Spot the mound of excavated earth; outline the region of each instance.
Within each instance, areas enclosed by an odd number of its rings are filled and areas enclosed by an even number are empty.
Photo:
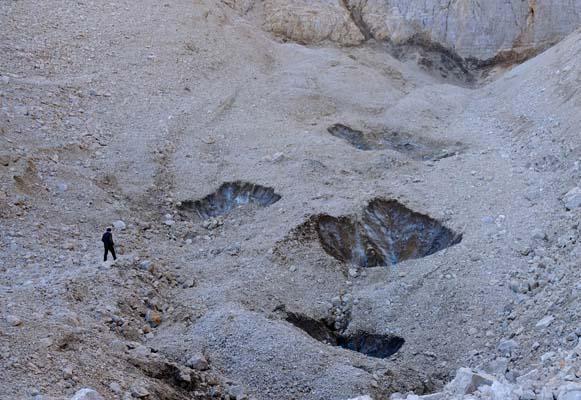
[[[358,400],[417,399],[573,400],[581,397],[581,130],[581,9],[579,1],[290,1],[49,1],[18,0],[0,2],[0,361],[1,399],[153,399]],[[103,262],[102,233],[111,226],[118,260]]]

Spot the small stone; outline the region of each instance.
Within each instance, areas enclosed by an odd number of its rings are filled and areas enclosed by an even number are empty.
[[[173,226],[175,223],[175,221],[170,219],[166,220],[165,219],[164,224],[168,226]]]
[[[193,278],[189,278],[183,283],[182,287],[185,288],[191,288],[195,286],[195,280]]]
[[[150,260],[142,260],[139,265],[140,269],[147,271],[151,271],[153,270],[153,266]]]
[[[120,220],[118,220],[113,222],[113,225],[116,230],[124,230],[126,229],[126,225],[124,221]]]
[[[239,254],[241,250],[240,244],[238,243],[236,243],[229,246],[225,249],[226,253],[231,256],[235,256]]]
[[[11,161],[11,157],[8,155],[0,155],[0,165],[8,167],[9,166]]]
[[[236,385],[228,388],[228,393],[231,398],[238,400],[245,398],[244,389],[245,388],[241,385]]]
[[[68,189],[68,185],[66,183],[62,183],[62,182],[57,184],[57,190],[62,193],[66,192]]]
[[[177,379],[183,382],[191,383],[191,370],[187,368],[180,368],[178,373],[177,375]]]
[[[114,393],[116,394],[120,394],[122,391],[122,389],[119,383],[115,382],[111,382],[109,385],[109,389]]]
[[[292,265],[289,269],[290,272],[295,272],[297,269],[298,268],[294,265]]]
[[[566,341],[572,342],[576,340],[577,340],[577,334],[573,332],[571,333],[570,334],[566,336]]]
[[[130,390],[131,394],[134,398],[143,398],[149,396],[149,392],[143,385],[137,384],[132,386]]]
[[[162,321],[162,317],[160,313],[154,310],[149,309],[146,313],[146,317],[145,318],[148,323],[154,328],[160,325]]]
[[[555,318],[552,316],[547,316],[543,318],[534,326],[537,328],[542,329],[546,328],[551,325]]]
[[[536,228],[532,230],[532,238],[536,240],[547,240],[547,236],[545,232],[542,230],[538,228]]]
[[[63,377],[66,379],[71,379],[73,376],[73,371],[72,367],[65,367],[62,369]]]
[[[9,315],[7,316],[6,317],[6,321],[12,326],[19,326],[22,324],[22,320],[18,317],[13,315]]]
[[[565,195],[562,200],[566,208],[566,209],[571,210],[581,207],[581,188],[579,187],[575,187],[565,194]]]
[[[92,389],[88,388],[83,388],[76,392],[72,398],[70,399],[73,400],[104,400],[104,399],[99,393]]]
[[[187,366],[193,369],[201,371],[209,369],[208,368],[208,363],[206,359],[202,354],[198,353],[190,357],[186,363],[186,367]]]
[[[542,363],[544,363],[549,360],[553,358],[555,354],[555,352],[551,352],[553,351],[545,353],[540,357]]]
[[[501,340],[497,347],[498,351],[504,355],[509,355],[515,352],[519,347],[519,345],[515,340],[512,339],[508,340]]]
[[[531,390],[526,390],[520,395],[518,400],[535,400],[537,399],[537,395]]]

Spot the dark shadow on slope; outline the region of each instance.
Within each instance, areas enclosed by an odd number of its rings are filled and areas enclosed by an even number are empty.
[[[409,259],[421,258],[432,254],[459,243],[462,239],[462,235],[456,233],[429,216],[412,211],[395,200],[374,199],[364,210],[360,220],[349,217],[335,217],[323,214],[316,217],[316,229],[321,246],[327,253],[340,261],[366,267],[384,266],[397,263]]]
[[[315,339],[324,343],[364,354],[370,357],[379,358],[387,358],[399,351],[405,342],[403,338],[392,335],[385,335],[373,334],[363,331],[359,331],[349,335],[344,335],[333,329],[323,321],[313,319],[303,314],[293,313],[288,312],[285,320],[302,330]]]
[[[342,124],[335,124],[327,128],[330,134],[346,141],[357,149],[366,151],[387,149],[396,151],[416,160],[439,160],[457,154],[463,150],[462,143],[444,143],[405,133],[401,133],[384,129],[385,130],[364,132]]]

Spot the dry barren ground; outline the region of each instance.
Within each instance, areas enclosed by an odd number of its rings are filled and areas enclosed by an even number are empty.
[[[389,54],[381,44],[371,42],[354,47],[304,46],[274,38],[224,4],[207,1],[90,2],[11,0],[0,3],[0,311],[0,399],[68,399],[83,388],[94,388],[104,399],[172,399],[209,398],[301,399],[398,398],[394,393],[438,394],[441,398],[572,400],[580,397],[580,326],[581,102],[581,32],[575,32],[555,46],[523,64],[495,71],[495,76],[470,89]],[[102,263],[101,233],[113,223],[119,261]],[[478,385],[446,385],[461,367],[479,368]]]

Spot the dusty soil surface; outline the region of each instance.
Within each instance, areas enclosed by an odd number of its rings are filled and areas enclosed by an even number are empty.
[[[254,398],[259,399],[347,399],[362,395],[387,400],[394,392],[423,394],[439,391],[461,366],[475,367],[502,357],[508,363],[500,375],[513,383],[533,369],[540,371],[533,394],[540,397],[543,386],[580,381],[579,357],[557,382],[548,379],[561,371],[558,357],[576,348],[580,334],[580,266],[581,166],[581,32],[577,31],[552,48],[521,65],[508,68],[475,89],[456,86],[411,61],[397,61],[377,42],[342,48],[331,44],[304,46],[274,38],[224,4],[207,1],[74,2],[18,0],[0,4],[0,311],[0,399],[68,399],[82,388],[92,387],[106,399]],[[367,205],[376,199],[396,200],[412,212],[427,216],[461,237],[461,241],[394,263],[349,263],[327,254],[313,224],[321,214],[358,221]],[[336,123],[369,135],[382,146],[362,149],[328,132]],[[119,260],[102,263],[101,233],[112,224]],[[208,197],[225,182],[249,182],[253,188],[231,198],[224,192]],[[219,213],[184,212],[184,206],[219,198]],[[404,339],[385,352],[368,350],[377,337]],[[324,329],[326,337],[313,337],[305,325]],[[288,315],[297,315],[309,324],[293,324]],[[415,233],[411,230],[405,246],[414,246]]]

